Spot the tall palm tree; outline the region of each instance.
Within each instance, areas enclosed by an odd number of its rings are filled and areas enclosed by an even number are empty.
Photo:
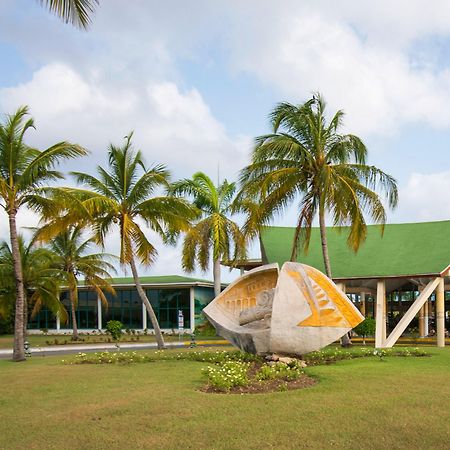
[[[27,119],[28,111],[27,107],[20,107],[15,114],[6,116],[4,123],[0,123],[0,205],[8,215],[11,249],[13,259],[16,289],[15,320],[15,332],[13,354],[13,361],[20,361],[25,360],[24,347],[23,321],[24,317],[24,295],[23,276],[16,222],[16,216],[21,207],[27,206],[38,211],[45,205],[50,210],[52,205],[43,194],[47,191],[43,187],[46,183],[63,178],[62,174],[55,170],[55,166],[63,160],[87,154],[86,150],[77,145],[64,142],[60,142],[43,151],[31,147],[25,144],[24,139],[25,133],[35,125],[32,118]]]
[[[67,320],[67,312],[59,297],[61,280],[58,271],[53,267],[54,261],[54,254],[48,249],[36,246],[35,240],[31,240],[28,244],[25,244],[23,237],[19,235],[18,240],[21,259],[23,278],[25,296],[24,300],[23,325],[25,335],[29,316],[32,317],[39,312],[42,306],[46,306],[55,316],[58,315],[64,324]],[[15,283],[13,259],[11,248],[5,240],[0,243],[0,310],[3,314],[12,312],[15,300]],[[31,314],[29,314],[29,310],[32,306]]]
[[[332,274],[327,242],[325,215],[329,214],[335,226],[349,225],[348,244],[355,252],[366,238],[367,230],[365,215],[369,216],[372,221],[384,225],[386,220],[386,212],[378,192],[384,192],[388,207],[397,206],[398,194],[395,179],[374,166],[367,165],[367,149],[360,138],[351,134],[339,134],[338,130],[342,125],[344,113],[339,110],[328,122],[325,113],[325,100],[318,94],[303,104],[297,106],[287,103],[279,103],[270,115],[273,133],[256,138],[256,145],[253,151],[251,164],[242,170],[240,178],[243,188],[240,196],[257,199],[259,204],[258,213],[250,214],[246,227],[254,231],[263,224],[268,223],[275,214],[284,211],[294,200],[299,199],[299,210],[290,260],[296,260],[299,244],[307,252],[310,239],[311,227],[314,219],[318,215],[324,263],[327,275],[331,278]]]
[[[59,17],[66,23],[70,23],[78,28],[87,29],[91,21],[90,17],[94,12],[96,6],[100,2],[97,0],[38,0],[43,5],[50,11]]]
[[[78,226],[72,226],[60,233],[50,241],[49,246],[54,255],[53,261],[53,265],[59,272],[60,278],[64,280],[63,284],[67,287],[71,306],[71,314],[73,330],[72,340],[78,340],[78,330],[77,325],[76,312],[78,301],[78,286],[79,276],[84,276],[84,285],[94,289],[104,305],[108,305],[104,292],[116,293],[111,285],[111,277],[109,272],[115,272],[114,266],[105,259],[113,256],[102,253],[86,254],[89,247],[93,242],[92,238],[85,240],[83,236],[82,228]]]
[[[233,204],[236,191],[236,183],[230,183],[226,180],[217,187],[207,175],[201,172],[196,172],[191,179],[181,180],[173,184],[172,191],[175,195],[186,195],[192,198],[194,204],[201,212],[201,217],[185,235],[183,245],[182,264],[184,269],[189,272],[194,271],[196,261],[202,270],[207,270],[210,260],[210,254],[212,249],[214,289],[216,297],[221,292],[220,260],[224,259],[230,261],[246,257],[246,242],[245,237],[237,224],[229,218],[233,213]]]
[[[151,244],[139,222],[144,222],[147,227],[158,234],[167,242],[173,242],[179,232],[188,230],[191,220],[196,217],[197,210],[185,200],[162,194],[157,195],[158,191],[169,189],[170,172],[162,165],[157,165],[147,169],[140,151],[135,151],[131,143],[132,133],[130,133],[122,147],[110,145],[108,153],[109,157],[109,168],[97,167],[98,178],[89,174],[78,172],[72,172],[79,184],[83,184],[87,189],[67,189],[63,192],[55,192],[55,200],[64,205],[67,213],[48,226],[45,232],[48,236],[55,230],[74,222],[81,224],[90,224],[93,228],[96,243],[103,245],[106,237],[114,228],[118,229],[120,236],[120,263],[131,268],[134,281],[139,296],[146,308],[155,332],[158,348],[164,348],[164,340],[154,311],[140,282],[136,264],[136,260],[147,266],[156,261],[157,249]]]

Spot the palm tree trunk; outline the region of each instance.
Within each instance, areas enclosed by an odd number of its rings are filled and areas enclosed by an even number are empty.
[[[322,250],[325,268],[327,276],[331,279],[332,277],[331,266],[328,252],[327,237],[326,233],[325,216],[325,210],[322,202],[319,207],[319,223],[321,238]],[[347,332],[341,339],[341,347],[348,347],[353,345]]]
[[[325,211],[322,203],[319,207],[319,224],[321,239],[323,257],[325,268],[326,273],[329,278],[332,278],[331,266],[328,251],[325,220]]]
[[[159,324],[157,318],[153,309],[140,282],[134,258],[131,258],[130,262],[130,266],[132,271],[134,281],[139,296],[141,300],[145,306],[151,321],[154,330],[158,348],[160,350],[166,348]]]
[[[28,315],[28,302],[26,294],[24,297],[24,312],[23,316],[24,316],[23,324],[23,328],[24,340],[26,340],[27,334]]]
[[[72,289],[70,289],[69,292],[70,301],[71,305],[71,313],[72,319],[73,333],[72,340],[76,341],[79,339],[78,332],[77,322],[75,306],[75,295]]]
[[[16,209],[9,210],[9,219],[10,237],[15,279],[16,294],[15,313],[15,327],[14,336],[13,361],[25,361],[24,340],[24,292],[22,266],[17,234],[16,221]]]
[[[221,275],[220,262],[220,258],[216,258],[218,259],[214,259],[213,266],[213,272],[214,288],[214,292],[216,298],[220,293],[221,291]]]

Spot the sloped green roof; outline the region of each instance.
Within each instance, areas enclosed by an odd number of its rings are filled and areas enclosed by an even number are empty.
[[[145,285],[150,284],[160,285],[169,284],[184,284],[207,283],[213,285],[212,281],[201,279],[183,276],[175,275],[167,275],[165,276],[146,276],[140,277],[140,282]],[[112,285],[134,285],[134,281],[132,277],[120,277],[118,278],[112,278]],[[83,285],[83,282],[79,283]]]
[[[382,277],[439,274],[450,265],[450,221],[435,222],[392,224],[386,225],[382,236],[380,225],[369,225],[367,239],[356,254],[347,246],[348,228],[327,227],[328,244],[333,278],[371,278]],[[294,228],[282,227],[265,227],[261,234],[261,248],[264,262],[269,263],[277,262],[281,265],[290,258],[294,232]],[[298,255],[298,261],[314,267],[325,272],[320,239],[319,227],[313,227],[311,235],[311,240],[307,256],[303,253]]]

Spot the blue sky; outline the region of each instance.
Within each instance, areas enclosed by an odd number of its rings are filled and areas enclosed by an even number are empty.
[[[446,1],[395,1],[362,2],[347,0],[333,3],[325,1],[228,1],[135,1],[103,0],[94,15],[91,30],[84,32],[64,24],[43,9],[36,0],[2,0],[0,8],[0,113],[12,113],[20,104],[29,104],[38,129],[29,134],[29,143],[43,147],[62,139],[78,142],[91,150],[90,163],[76,161],[63,168],[88,170],[97,163],[104,163],[108,142],[119,142],[131,129],[135,129],[135,142],[143,151],[147,161],[167,163],[175,178],[187,177],[197,170],[204,170],[215,178],[219,164],[221,176],[233,179],[247,161],[253,138],[268,131],[267,116],[277,101],[303,102],[315,91],[323,92],[331,112],[341,108],[346,112],[346,130],[361,136],[369,149],[370,161],[398,178],[401,201],[397,210],[389,213],[389,222],[450,219],[450,4]],[[160,247],[160,261],[148,273],[180,273],[178,250]],[[285,226],[294,224],[295,207],[274,222]],[[36,220],[29,211],[22,212],[21,225],[28,225]],[[7,228],[5,217],[0,217],[0,230],[4,236]]]

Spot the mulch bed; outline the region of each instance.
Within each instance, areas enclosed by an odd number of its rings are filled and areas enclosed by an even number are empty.
[[[259,394],[308,388],[316,384],[317,380],[305,374],[303,374],[298,378],[294,380],[286,380],[281,378],[277,379],[272,379],[263,381],[259,381],[254,378],[257,371],[258,371],[262,364],[258,363],[253,363],[248,372],[250,383],[246,386],[237,386],[225,391],[221,390],[209,385],[203,386],[199,391],[207,393],[230,394]]]

